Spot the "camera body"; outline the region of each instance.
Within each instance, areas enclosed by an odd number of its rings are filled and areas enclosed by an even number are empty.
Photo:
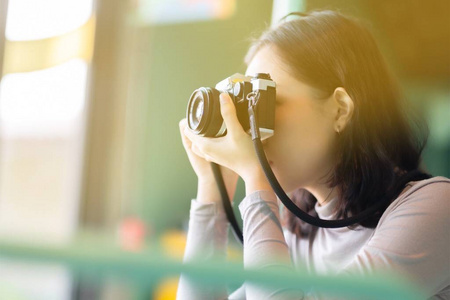
[[[272,136],[274,132],[275,102],[276,96],[276,85],[268,73],[258,73],[253,76],[247,76],[237,73],[216,84],[215,88],[203,87],[195,90],[192,94],[189,100],[186,114],[188,126],[193,132],[199,135],[207,137],[219,137],[226,134],[226,126],[220,112],[220,104],[219,97],[220,93],[228,93],[233,101],[235,106],[238,119],[243,128],[246,132],[250,131],[249,115],[248,111],[249,101],[256,101],[256,112],[258,120],[258,125],[261,135],[262,140]]]

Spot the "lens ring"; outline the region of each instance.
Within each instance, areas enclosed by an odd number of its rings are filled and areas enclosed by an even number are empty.
[[[217,89],[201,87],[193,92],[188,103],[186,118],[188,122],[188,127],[197,134],[203,136],[213,137],[217,135],[223,122],[220,112],[219,97],[220,93]]]
[[[205,105],[207,106],[208,105],[205,95],[202,91],[198,91],[194,92],[189,103],[188,110],[189,113],[187,114],[188,122],[190,128],[195,131],[199,130],[200,128],[204,126],[205,119],[202,118],[204,114],[205,109]],[[206,105],[205,103],[206,100]]]

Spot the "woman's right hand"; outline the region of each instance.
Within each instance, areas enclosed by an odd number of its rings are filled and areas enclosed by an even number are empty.
[[[222,200],[211,168],[211,162],[200,156],[198,151],[193,146],[191,142],[185,135],[185,130],[189,130],[186,119],[182,119],[179,123],[181,139],[191,165],[198,178],[198,182],[197,201],[202,202],[218,202]],[[223,179],[231,202],[232,201],[236,188],[238,177],[236,173],[225,167],[221,166],[220,167]]]

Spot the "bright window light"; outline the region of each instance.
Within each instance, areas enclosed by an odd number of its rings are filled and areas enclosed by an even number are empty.
[[[168,1],[164,0],[141,0],[140,3],[139,15],[142,21],[146,23],[155,24],[181,23],[201,21],[202,20],[221,19],[225,19],[231,16],[235,12],[236,6],[236,0],[172,0]]]
[[[92,13],[93,0],[8,0],[8,11],[5,37],[9,40],[19,41],[20,40],[33,40],[46,38],[63,34],[79,27],[88,20]]]
[[[23,135],[53,135],[64,130],[64,126],[79,117],[84,109],[85,103],[88,64],[80,59],[74,59],[65,63],[52,68],[34,72],[9,74],[2,79],[0,87],[0,126],[3,134],[10,136]]]

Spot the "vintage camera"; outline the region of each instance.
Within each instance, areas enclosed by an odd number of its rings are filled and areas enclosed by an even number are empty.
[[[226,134],[226,127],[220,112],[219,94],[224,92],[229,94],[234,103],[239,121],[245,131],[249,132],[250,128],[248,111],[249,101],[256,100],[256,110],[257,118],[262,140],[267,138],[273,135],[275,110],[276,85],[268,73],[258,73],[253,76],[247,76],[237,73],[219,82],[214,88],[206,87],[202,87],[195,90],[190,97],[187,108],[187,119],[188,127],[196,134],[207,137],[219,137]]]

